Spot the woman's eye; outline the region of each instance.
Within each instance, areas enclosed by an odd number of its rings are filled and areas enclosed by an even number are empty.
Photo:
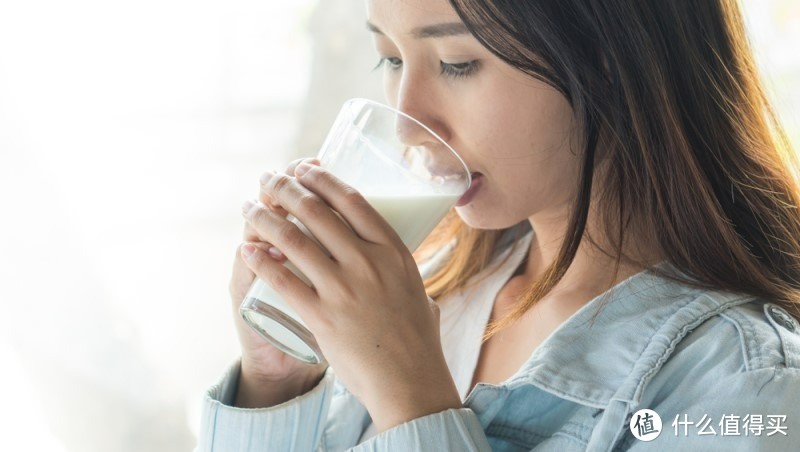
[[[440,62],[441,74],[450,77],[456,78],[467,77],[474,74],[479,67],[479,62],[476,60],[462,63],[450,63]]]
[[[441,74],[453,78],[460,78],[467,77],[474,74],[479,68],[479,61],[475,60],[461,63],[447,63],[440,61],[440,66]],[[402,66],[403,62],[400,58],[394,57],[381,57],[373,70],[383,67],[385,67],[391,70],[399,70]]]
[[[381,57],[376,65],[373,70],[377,69],[383,66],[385,66],[390,69],[395,70],[400,68],[402,64],[402,60],[398,58],[394,57]]]

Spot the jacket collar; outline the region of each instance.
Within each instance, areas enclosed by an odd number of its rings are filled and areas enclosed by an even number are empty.
[[[638,401],[644,387],[671,353],[676,343],[703,321],[731,306],[751,301],[753,297],[727,292],[703,290],[675,282],[646,270],[628,278],[586,304],[563,323],[541,344],[519,370],[504,385],[509,387],[530,384],[559,397],[592,407],[605,408],[612,399],[633,403]],[[665,261],[655,267],[680,276],[685,276]],[[514,245],[529,247],[532,236],[530,232]],[[519,262],[526,253],[514,253]]]

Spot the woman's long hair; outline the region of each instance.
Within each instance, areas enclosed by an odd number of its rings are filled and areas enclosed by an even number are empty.
[[[750,294],[780,304],[795,316],[800,316],[800,192],[798,185],[798,162],[764,92],[745,32],[742,16],[735,0],[569,0],[547,1],[491,0],[449,0],[463,21],[484,46],[510,65],[558,89],[570,103],[584,133],[582,172],[566,235],[557,257],[508,315],[489,326],[485,338],[519,318],[558,283],[570,265],[583,238],[589,210],[597,151],[610,160],[596,201],[603,216],[604,233],[613,250],[603,252],[615,258],[617,270],[621,261],[646,266],[621,252],[626,230],[645,231],[668,262],[687,277],[679,280],[695,287]],[[455,238],[456,244],[448,263],[424,281],[430,295],[438,300],[462,287],[489,264],[503,230],[477,230],[466,226],[453,210],[415,256],[419,257]],[[675,273],[662,275],[676,280]]]

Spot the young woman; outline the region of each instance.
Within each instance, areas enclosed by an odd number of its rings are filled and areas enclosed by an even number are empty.
[[[800,210],[796,163],[762,90],[736,0],[529,0],[369,0],[367,26],[380,53],[387,101],[431,127],[457,150],[474,174],[477,191],[468,203],[457,207],[415,257],[358,193],[312,162],[291,165],[286,174],[265,173],[258,202],[245,204],[245,243],[237,251],[230,288],[235,312],[255,275],[265,280],[293,305],[317,338],[329,363],[311,367],[284,355],[251,332],[234,312],[243,354],[205,401],[200,451],[345,450],[593,450],[789,450],[788,437],[800,434],[800,404],[795,403],[800,384]],[[331,259],[284,218],[287,211],[300,219],[332,254]],[[310,289],[281,265],[286,258],[297,264],[319,289]],[[333,209],[354,228],[348,230]]]

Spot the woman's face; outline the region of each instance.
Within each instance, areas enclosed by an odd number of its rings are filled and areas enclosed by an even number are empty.
[[[508,65],[485,49],[465,28],[447,0],[368,0],[368,26],[373,31],[375,47],[383,62],[385,95],[389,104],[416,118],[434,130],[458,152],[472,172],[478,173],[479,188],[470,203],[456,208],[460,216],[470,227],[482,229],[506,228],[526,219],[533,221],[565,221],[567,209],[574,197],[579,175],[578,136],[572,110],[565,98],[551,87]]]

